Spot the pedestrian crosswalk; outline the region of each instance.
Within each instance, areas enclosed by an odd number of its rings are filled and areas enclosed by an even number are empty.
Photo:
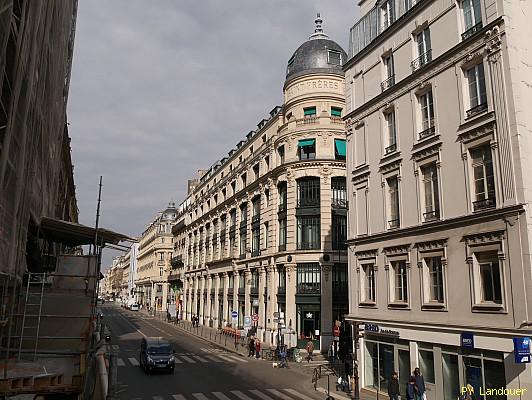
[[[219,363],[229,363],[233,364],[242,363],[248,363],[249,360],[224,350],[213,348],[201,348],[201,355],[189,352],[179,352],[174,354],[175,364],[196,364]],[[117,361],[117,367],[136,366],[140,366],[139,361],[136,357],[118,358]],[[242,400],[248,400],[246,399],[239,398]]]
[[[316,398],[305,394],[295,389],[289,388],[280,389],[278,388],[267,388],[269,389],[237,390],[231,390],[224,392],[219,391],[207,392],[201,392],[183,393],[166,395],[153,395],[146,397],[135,397],[134,400],[219,400],[315,400]]]

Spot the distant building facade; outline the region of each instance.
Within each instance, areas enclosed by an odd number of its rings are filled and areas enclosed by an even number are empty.
[[[265,343],[276,344],[280,320],[284,332],[288,332],[304,347],[309,340],[315,340],[316,349],[326,349],[332,340],[333,321],[340,319],[348,311],[346,237],[347,215],[347,194],[345,173],[344,88],[344,76],[341,66],[346,58],[346,52],[321,31],[321,19],[317,18],[316,32],[297,49],[288,62],[284,92],[284,105],[273,108],[268,119],[264,119],[229,154],[206,171],[190,192],[189,204],[181,211],[182,224],[174,229],[174,253],[184,271],[184,315],[189,321],[193,315],[199,316],[201,325],[245,327],[246,317],[255,317],[254,327],[259,338]]]
[[[488,388],[529,389],[532,385],[531,364],[515,363],[513,339],[530,336],[532,296],[530,211],[532,177],[530,170],[532,115],[525,107],[532,102],[532,55],[530,45],[532,8],[531,3],[493,0],[383,1],[360,1],[362,18],[352,27],[349,59],[345,65],[348,143],[347,162],[349,188],[349,246],[350,320],[365,323],[366,331],[359,347],[360,385],[367,390],[385,392],[393,370],[399,372],[402,393],[414,367],[421,367],[430,400],[457,399],[461,386],[472,385],[478,398],[496,398],[483,395]]]

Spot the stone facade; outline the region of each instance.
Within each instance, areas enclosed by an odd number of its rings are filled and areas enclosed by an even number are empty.
[[[532,58],[526,37],[531,37],[530,18],[532,9],[529,3],[488,0],[450,0],[401,2],[392,0],[379,2],[361,1],[363,18],[351,30],[350,58],[345,65],[348,142],[347,161],[350,185],[349,217],[349,247],[350,319],[367,325],[359,350],[361,388],[385,391],[392,371],[399,371],[402,391],[414,367],[419,366],[426,379],[428,399],[456,399],[461,386],[474,385],[477,395],[489,388],[531,388],[531,365],[515,363],[512,338],[530,335],[531,284],[530,231],[528,204],[530,200],[531,177],[525,174],[529,162],[531,115],[523,110],[532,98],[530,87]],[[369,33],[360,28],[366,23],[376,28]]]

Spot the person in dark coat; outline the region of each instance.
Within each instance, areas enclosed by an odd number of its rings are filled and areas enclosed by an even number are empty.
[[[406,399],[409,400],[415,400],[417,395],[417,390],[415,378],[414,376],[411,376],[408,383],[407,382],[406,391]]]
[[[397,371],[396,373],[395,370],[392,374],[391,379],[388,384],[388,393],[390,400],[399,400],[399,384]]]
[[[423,376],[421,375],[420,370],[417,366],[414,371],[414,376],[417,389],[418,390],[416,394],[416,400],[423,400],[424,394],[426,390]]]
[[[249,339],[248,348],[248,357],[253,357],[255,354],[255,342],[253,338],[251,338]]]

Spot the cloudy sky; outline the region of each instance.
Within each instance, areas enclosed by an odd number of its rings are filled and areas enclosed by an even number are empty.
[[[133,236],[139,236],[149,222],[172,201],[178,204],[185,198],[187,180],[225,155],[276,105],[281,104],[286,63],[294,51],[313,32],[316,13],[320,12],[324,22],[324,31],[347,51],[349,29],[359,15],[356,0],[90,0],[79,2],[74,58],[68,108],[77,194],[81,223],[94,226],[99,176],[104,175],[100,226]],[[104,268],[117,253],[109,251],[104,256]]]

